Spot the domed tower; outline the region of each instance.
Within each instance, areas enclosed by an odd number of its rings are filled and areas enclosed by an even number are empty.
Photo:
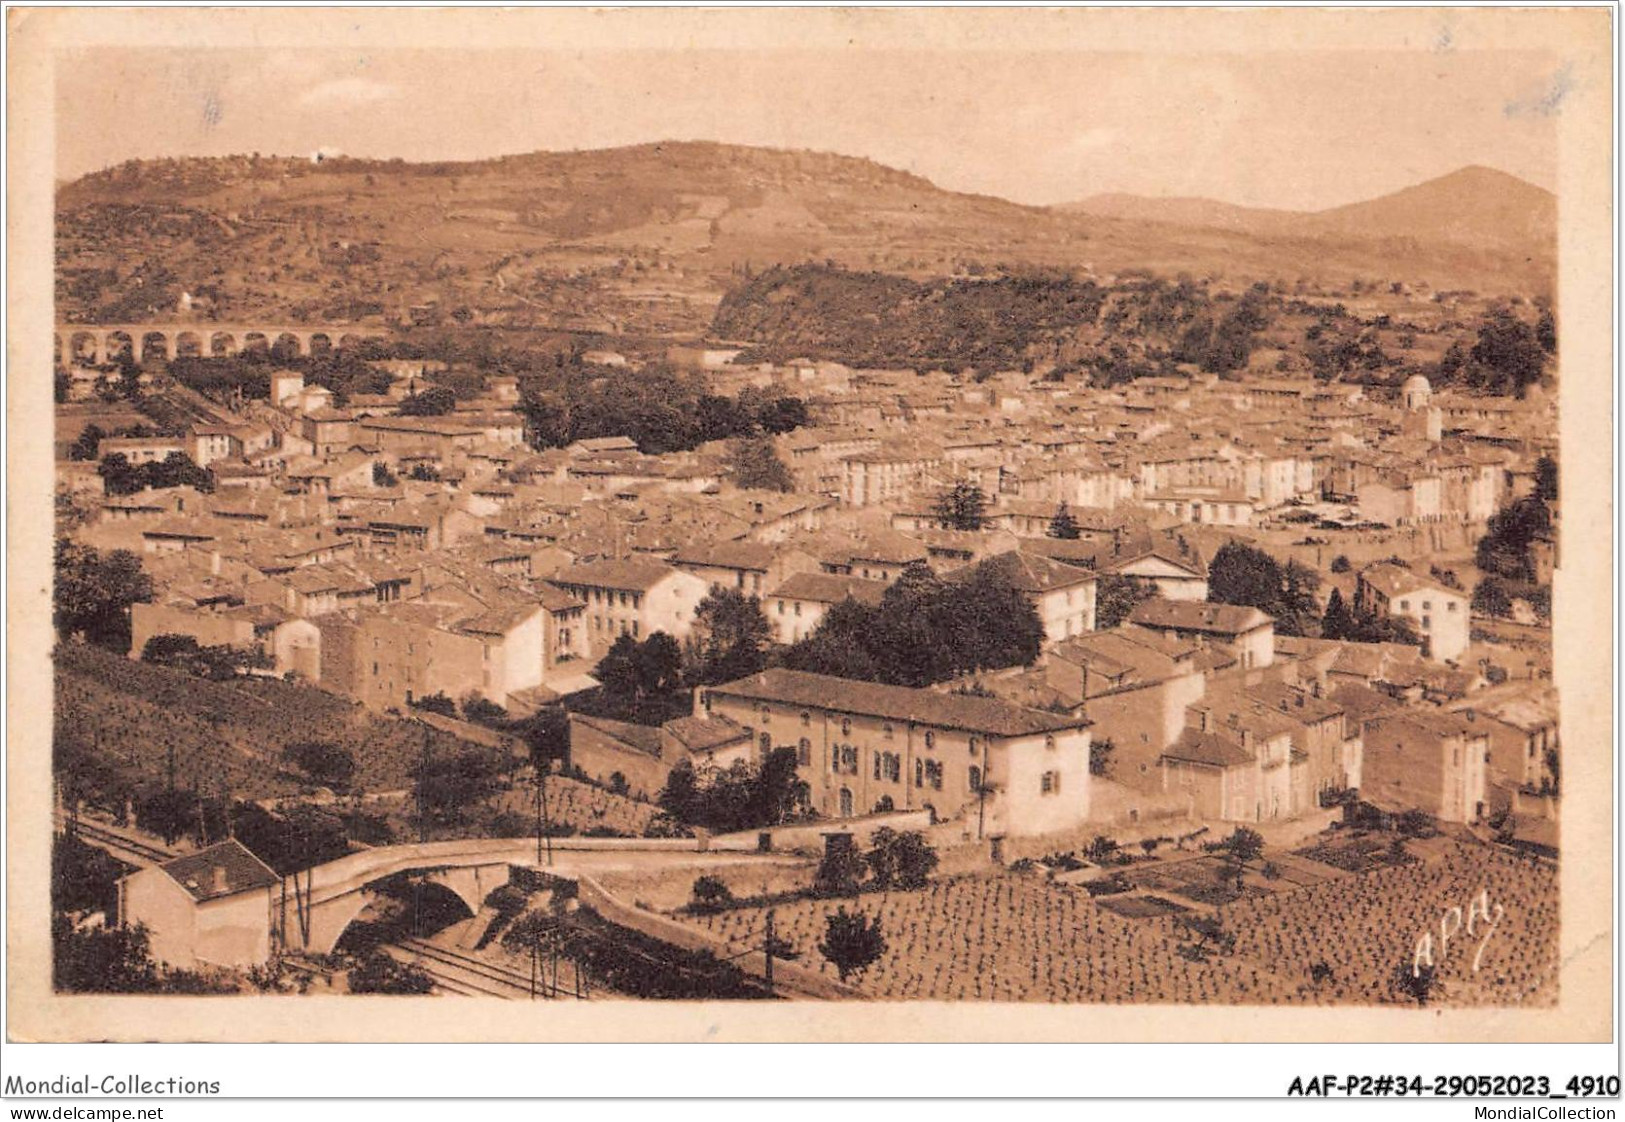
[[[1428,408],[1431,402],[1431,386],[1427,378],[1417,373],[1406,380],[1402,388],[1402,396],[1405,409],[1412,412]]]
[[[1431,385],[1425,377],[1419,374],[1407,379],[1402,387],[1402,396],[1405,412],[1402,428],[1407,435],[1420,438],[1437,444],[1442,438],[1442,411],[1431,404]]]

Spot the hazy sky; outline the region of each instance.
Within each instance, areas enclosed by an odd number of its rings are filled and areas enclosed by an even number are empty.
[[[843,152],[913,171],[943,186],[1042,205],[1112,191],[1154,195],[1201,195],[1249,205],[1315,209],[1368,198],[1475,163],[1496,167],[1548,188],[1555,187],[1556,114],[1569,83],[1567,73],[1536,53],[1453,50],[1441,42],[1436,50],[1298,52],[1239,56],[1063,52],[722,50],[554,51],[523,50],[299,51],[106,49],[59,57],[56,175],[65,179],[133,157],[245,153],[308,154],[323,148],[356,156],[464,159],[545,149],[593,148],[666,139],[697,139]]]

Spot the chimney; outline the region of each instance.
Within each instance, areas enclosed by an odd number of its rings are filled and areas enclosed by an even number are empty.
[[[223,865],[215,865],[212,870],[212,878],[211,891],[216,894],[225,894],[228,889],[227,871]]]

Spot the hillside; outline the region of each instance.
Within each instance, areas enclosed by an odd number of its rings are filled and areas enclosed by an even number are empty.
[[[1530,260],[1550,271],[1555,253],[1556,199],[1550,192],[1503,172],[1475,165],[1378,198],[1318,212],[1302,212],[1237,206],[1203,198],[1160,198],[1108,193],[1055,209],[1078,216],[1160,223],[1173,226],[1240,232],[1256,238],[1380,243],[1402,241],[1439,254],[1454,250],[1485,257],[1502,255]]]
[[[1078,202],[1058,205],[1055,210],[1083,216],[1227,230],[1255,235],[1281,234],[1287,222],[1302,216],[1289,211],[1245,207],[1200,197],[1151,197],[1120,193],[1106,193]]]
[[[1522,196],[1513,195],[1500,209],[1390,196],[1397,213],[1374,239],[1360,214],[1327,216],[1325,228],[1257,230],[1247,221],[1170,225],[1139,209],[1083,214],[946,191],[914,175],[850,157],[694,142],[444,163],[239,157],[133,161],[62,186],[57,201],[59,315],[81,322],[142,321],[172,316],[185,293],[201,319],[440,323],[660,335],[705,332],[723,292],[744,268],[816,262],[922,278],[966,273],[980,266],[1051,266],[1104,276],[1131,270],[1254,278],[1399,280],[1500,291],[1537,291],[1547,284],[1551,258],[1512,244],[1422,238],[1416,229],[1500,222],[1511,232]]]
[[[1371,236],[1452,242],[1480,250],[1550,256],[1555,250],[1557,212],[1555,195],[1513,176],[1485,167],[1470,167],[1376,199],[1321,212],[1310,217],[1311,228],[1329,235],[1363,232]]]

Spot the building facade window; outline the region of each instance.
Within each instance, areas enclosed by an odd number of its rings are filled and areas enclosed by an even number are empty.
[[[1055,771],[1047,771],[1042,774],[1040,787],[1042,795],[1053,795],[1059,793],[1060,783],[1060,774]]]
[[[797,748],[797,762],[798,766],[806,766],[810,765],[811,750],[811,741],[804,737],[799,740]]]
[[[927,731],[924,735],[924,744],[927,749],[934,749],[935,745],[935,736],[933,731]]]

